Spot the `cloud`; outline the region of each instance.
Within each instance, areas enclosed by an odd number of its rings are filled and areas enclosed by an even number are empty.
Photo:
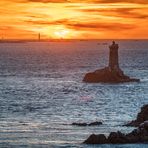
[[[17,39],[25,38],[29,38],[27,37],[34,38],[32,37],[36,36],[37,33],[23,28],[20,28],[12,26],[0,26],[1,33],[4,38],[6,37],[6,39],[12,38],[10,39],[15,38],[19,38]]]
[[[16,2],[21,3],[27,3],[31,2],[38,3],[68,3],[71,1],[67,0],[13,0],[11,1],[18,3]],[[6,0],[8,1],[10,0]]]
[[[37,3],[67,3],[71,1],[68,0],[5,0],[5,2],[18,3],[28,3],[32,2]]]
[[[61,25],[66,27],[67,28],[79,31],[102,31],[106,30],[115,31],[131,29],[135,28],[136,26],[132,24],[131,26],[131,24],[115,23],[116,22],[111,23],[107,22],[93,21],[94,22],[86,21],[76,21],[72,19],[59,19],[61,20],[49,21],[43,21],[45,20],[39,21],[35,21],[29,20],[25,22],[30,23],[34,25],[55,25],[59,26]]]
[[[110,8],[104,9],[100,8],[94,9],[90,8],[92,9],[78,9],[79,11],[84,12],[90,14],[90,13],[99,15],[108,16],[122,17],[125,18],[123,17],[130,18],[145,19],[147,19],[148,17],[148,12],[147,14],[143,13],[145,11],[143,10],[148,11],[148,9],[140,8]]]
[[[26,0],[29,2],[34,2],[47,3],[66,3],[70,1],[67,0]]]
[[[104,30],[111,31],[118,31],[122,30],[133,29],[135,26],[129,24],[115,23],[107,23],[95,22],[91,23],[87,22],[88,23],[70,23],[66,24],[66,26],[67,28],[81,31],[81,30],[90,31],[106,31]]]
[[[39,20],[30,20],[24,21],[27,23],[29,23],[35,25],[58,25],[65,24],[70,20],[66,19],[62,19],[53,21]]]
[[[92,0],[92,2],[97,3],[137,3],[144,4],[148,4],[148,1],[146,0]],[[91,0],[87,0],[90,1],[91,3]]]
[[[11,2],[15,1],[13,2],[29,2],[44,3],[94,3],[98,4],[103,3],[133,3],[144,4],[148,4],[148,0],[11,0],[12,1]],[[5,1],[11,1],[9,0],[7,0]]]

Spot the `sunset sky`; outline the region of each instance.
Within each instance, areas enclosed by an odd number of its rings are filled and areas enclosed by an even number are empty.
[[[0,38],[11,39],[36,39],[39,32],[41,34],[41,38],[52,39],[57,39],[61,38],[70,39],[133,39],[148,39],[148,0],[0,0]]]

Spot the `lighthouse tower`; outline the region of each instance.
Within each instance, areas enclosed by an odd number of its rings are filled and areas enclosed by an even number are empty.
[[[109,46],[110,51],[109,52],[109,68],[112,70],[118,70],[119,68],[119,63],[118,59],[119,61],[118,54],[118,48],[119,48],[118,44],[114,43],[116,42],[114,41],[113,40],[112,45]]]

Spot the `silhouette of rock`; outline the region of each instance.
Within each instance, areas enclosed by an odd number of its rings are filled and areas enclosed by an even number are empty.
[[[87,123],[74,123],[76,122],[72,123],[72,125],[81,126],[92,126],[101,125],[103,123],[101,122],[95,121],[97,122]]]
[[[96,121],[96,122],[89,123],[88,126],[91,126],[102,125],[102,122],[100,122]]]
[[[117,132],[111,132],[108,138],[108,143],[116,144],[117,143],[126,143],[127,141],[127,139],[125,135],[119,131]]]
[[[106,137],[105,135],[101,134],[97,135],[93,134],[89,136],[87,140],[84,141],[84,143],[89,144],[120,144],[137,143],[148,143],[148,121],[146,121],[141,124],[140,124],[138,128],[133,130],[133,131],[127,134],[124,134],[118,131],[119,132],[111,132],[107,138]]]
[[[72,125],[81,126],[87,126],[89,124],[85,123],[72,123]]]
[[[131,123],[126,124],[126,126],[138,126],[145,121],[148,120],[148,104],[146,105],[145,105],[142,107],[140,112],[138,113],[137,118],[137,119],[130,122]]]
[[[87,73],[84,78],[83,80],[84,82],[93,83],[97,83],[101,82],[106,83],[115,83],[130,82],[139,82],[139,79],[134,79],[129,77],[125,75],[124,74],[122,70],[120,69],[116,70],[112,70],[108,67],[106,67],[106,68],[98,70],[94,71],[96,72]]]
[[[110,50],[109,59],[109,66],[102,69],[97,70],[93,72],[88,73],[84,76],[83,80],[84,82],[93,83],[97,83],[101,82],[106,83],[115,83],[132,82],[138,82],[141,80],[137,79],[131,78],[125,75],[123,71],[121,70],[119,66],[118,55],[118,44],[115,44],[114,40],[113,43],[110,47],[109,45]]]
[[[101,134],[97,135],[94,134],[90,135],[90,137],[85,141],[84,142],[84,143],[89,144],[104,144],[108,143],[108,141],[105,135],[103,134]]]

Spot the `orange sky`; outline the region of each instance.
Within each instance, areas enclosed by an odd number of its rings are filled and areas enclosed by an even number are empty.
[[[11,39],[36,39],[39,32],[40,32],[42,38],[51,38],[82,39],[130,39],[134,38],[141,39],[148,39],[148,0],[0,0],[0,38]]]

